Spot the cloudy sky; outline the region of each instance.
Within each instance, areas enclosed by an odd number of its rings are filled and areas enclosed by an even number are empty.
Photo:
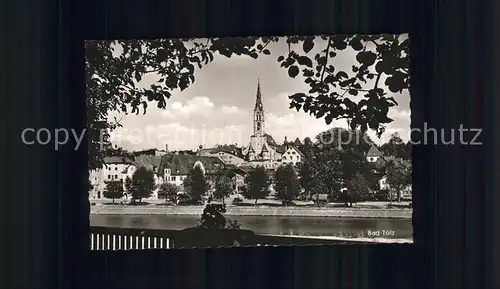
[[[217,55],[212,63],[195,72],[196,82],[184,91],[174,91],[165,110],[156,108],[155,103],[148,106],[146,115],[125,115],[122,120],[123,128],[112,132],[112,142],[129,150],[156,148],[163,149],[167,143],[170,149],[194,149],[201,145],[211,147],[217,144],[230,144],[247,145],[253,129],[252,122],[258,78],[260,81],[262,99],[266,116],[266,132],[271,134],[279,144],[286,136],[289,140],[308,137],[313,138],[319,133],[333,127],[346,127],[346,121],[340,119],[327,126],[323,119],[317,119],[303,112],[289,109],[288,95],[298,92],[308,92],[308,87],[301,78],[292,79],[287,75],[287,70],[280,67],[276,60],[278,56],[286,53],[289,49],[283,38],[281,41],[268,46],[272,55],[262,55],[257,59],[241,56],[226,57]],[[393,95],[400,105],[390,110],[389,116],[395,120],[388,126],[386,132],[380,139],[375,138],[373,131],[368,133],[377,144],[387,141],[390,133],[397,131],[405,141],[408,140],[410,125],[409,95],[406,93]],[[356,63],[354,51],[348,49],[337,55],[331,63],[338,69],[349,72],[352,65]],[[158,75],[148,75],[139,85],[148,86],[158,80]],[[326,46],[326,42],[318,38],[315,41],[315,49],[309,53],[313,55]]]

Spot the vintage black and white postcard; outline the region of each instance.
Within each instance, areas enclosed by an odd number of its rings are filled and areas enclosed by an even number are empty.
[[[92,250],[123,250],[136,249],[325,244],[337,244],[347,242],[412,242],[412,168],[410,131],[409,58],[409,39],[407,35],[350,35],[222,38],[216,39],[181,39],[86,41],[86,54],[89,149],[89,194]]]

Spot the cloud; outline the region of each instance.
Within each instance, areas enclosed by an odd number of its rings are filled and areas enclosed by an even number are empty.
[[[314,137],[319,133],[334,127],[347,127],[346,120],[336,120],[328,126],[323,119],[318,119],[303,112],[290,109],[288,96],[297,92],[306,92],[310,89],[301,77],[290,78],[286,70],[279,66],[276,60],[277,56],[288,53],[288,46],[282,41],[268,46],[272,54],[254,59],[247,57],[225,57],[216,55],[214,61],[196,72],[196,81],[184,91],[174,90],[165,109],[158,109],[155,103],[149,103],[146,115],[127,115],[122,121],[124,128],[111,133],[113,142],[119,142],[127,149],[132,150],[154,148],[164,148],[167,143],[171,149],[195,149],[201,144],[207,147],[220,143],[236,143],[246,146],[253,131],[253,111],[258,78],[260,80],[262,99],[266,115],[266,131],[274,137],[277,142],[282,142],[286,136],[290,140],[297,138]],[[375,132],[367,133],[378,143],[384,142],[392,132],[399,132],[403,139],[407,141],[410,124],[409,94],[394,94],[399,105],[389,111],[389,115],[394,121],[387,125],[386,133],[379,139],[375,137]],[[340,53],[335,59],[335,65],[337,69],[350,71],[356,53],[348,49]],[[137,85],[144,88],[157,80],[157,76],[150,75]],[[327,44],[317,39],[312,56]]]
[[[153,109],[146,115],[130,115],[126,117],[127,122],[123,127],[112,132],[111,141],[127,149],[132,150],[155,148],[164,148],[167,143],[171,149],[195,149],[200,145],[211,147],[218,144],[231,144],[246,145],[253,130],[253,113],[240,107],[223,105],[217,107],[207,96],[199,96],[189,100],[172,102],[165,110]],[[306,137],[314,138],[319,133],[335,127],[347,128],[347,122],[343,120],[334,120],[330,125],[326,124],[323,118],[318,119],[304,112],[288,109],[288,93],[279,93],[264,104],[267,112],[265,116],[265,130],[280,144],[284,139],[293,140],[298,137],[301,141]],[[392,132],[398,132],[406,142],[409,138],[410,114],[409,110],[392,108],[388,115],[395,120],[388,125],[385,133],[379,139],[372,130],[368,132],[373,141],[379,144],[388,141]]]

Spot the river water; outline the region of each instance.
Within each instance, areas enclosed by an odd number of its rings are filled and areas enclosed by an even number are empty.
[[[379,236],[386,238],[403,239],[407,239],[411,240],[413,232],[411,219],[358,219],[326,217],[260,216],[228,216],[227,218],[231,220],[236,220],[242,224],[242,229],[246,229],[251,230],[257,234],[288,235],[313,236],[332,236],[354,238],[352,237],[368,238],[368,230],[383,232],[381,231],[393,232],[392,236]],[[158,229],[179,230],[195,226],[199,223],[200,216],[182,215],[90,215],[90,222],[92,226],[98,226],[128,228]]]

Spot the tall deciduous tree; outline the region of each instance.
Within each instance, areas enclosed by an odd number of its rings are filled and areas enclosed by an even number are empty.
[[[401,194],[404,189],[411,185],[411,174],[412,172],[411,165],[406,165],[402,163],[394,161],[390,161],[387,166],[387,172],[386,179],[389,186],[390,194],[391,192],[390,200],[392,203],[392,196],[395,195],[397,196],[397,202],[401,202]]]
[[[405,144],[404,155],[403,159],[409,161],[412,159],[412,145],[410,141],[409,141]]]
[[[407,149],[406,145],[403,141],[399,134],[397,132],[393,133],[392,133],[388,142],[383,144],[380,149],[381,149],[382,153],[387,156],[392,156],[398,158],[408,159],[407,154]]]
[[[340,150],[331,150],[321,151],[316,156],[313,168],[313,183],[311,193],[316,195],[316,199],[321,194],[328,194],[330,199],[337,199],[343,186],[342,157]]]
[[[209,184],[202,169],[198,166],[193,167],[188,173],[187,177],[183,180],[183,185],[186,191],[192,199],[192,200],[197,201],[201,200],[202,196],[206,194],[209,188]]]
[[[158,193],[158,197],[165,200],[165,203],[169,200],[175,203],[177,199],[177,193],[179,192],[179,188],[175,185],[168,182],[164,182],[159,186]]]
[[[225,204],[225,198],[229,197],[232,191],[232,179],[226,175],[222,175],[222,176],[216,178],[214,189],[214,197],[217,199],[222,201],[222,204]]]
[[[140,204],[143,198],[147,198],[150,197],[155,187],[154,172],[147,169],[143,167],[139,167],[134,173],[131,180],[131,186],[130,184],[131,190],[132,200],[134,201],[139,200]]]
[[[128,176],[126,176],[125,181],[124,188],[125,186],[125,193],[129,195],[130,197],[132,194],[133,189],[132,184],[132,179]]]
[[[277,193],[278,198],[284,201],[285,206],[289,204],[299,193],[299,184],[296,171],[292,164],[288,164],[286,165],[282,165],[277,168],[275,178],[275,189]]]
[[[346,183],[346,190],[344,190],[345,196],[344,200],[345,204],[351,207],[355,203],[360,201],[367,197],[370,191],[368,184],[362,174],[358,173],[354,173],[356,174]]]
[[[115,199],[122,198],[124,193],[123,184],[121,181],[109,181],[111,182],[106,182],[106,187],[103,194],[105,198],[112,199],[113,205],[115,200]]]
[[[297,164],[298,178],[300,188],[301,188],[304,199],[310,199],[312,190],[315,183],[314,182],[314,165],[313,160],[305,160],[303,161],[302,161]]]
[[[120,119],[109,120],[109,112],[138,113],[145,113],[149,102],[155,102],[158,108],[165,108],[167,101],[175,90],[184,90],[195,81],[195,72],[214,60],[215,55],[230,57],[237,55],[255,58],[272,54],[267,45],[280,39],[276,37],[241,37],[237,38],[197,39],[129,40],[109,41],[87,41],[85,45],[86,51],[86,86],[88,120],[87,135],[89,139],[90,169],[101,168],[104,156],[116,153],[114,148],[107,145],[110,131],[120,126]],[[290,107],[309,113],[318,118],[324,118],[328,124],[334,119],[344,118],[348,120],[352,128],[373,129],[381,133],[384,125],[392,121],[387,115],[389,108],[397,104],[389,92],[400,92],[409,88],[408,56],[409,42],[407,37],[391,35],[337,35],[335,36],[321,36],[322,44],[313,37],[288,36],[286,40],[290,48],[286,55],[277,55],[277,61],[288,73],[291,78],[295,78],[300,74],[304,75],[304,80],[310,87],[309,92],[298,92],[290,97]],[[339,70],[332,62],[338,52],[349,47],[357,52],[357,64],[352,67],[352,73]],[[157,81],[147,86],[139,85],[147,75],[156,76]],[[348,95],[355,96],[360,93],[364,94],[364,98],[356,103]],[[381,86],[382,80],[387,87],[388,91]],[[313,52],[323,45],[318,53]]]
[[[258,166],[250,171],[245,178],[245,186],[243,190],[243,196],[246,198],[255,200],[255,205],[257,205],[258,200],[267,197],[270,193],[270,180],[269,176],[264,167]]]

